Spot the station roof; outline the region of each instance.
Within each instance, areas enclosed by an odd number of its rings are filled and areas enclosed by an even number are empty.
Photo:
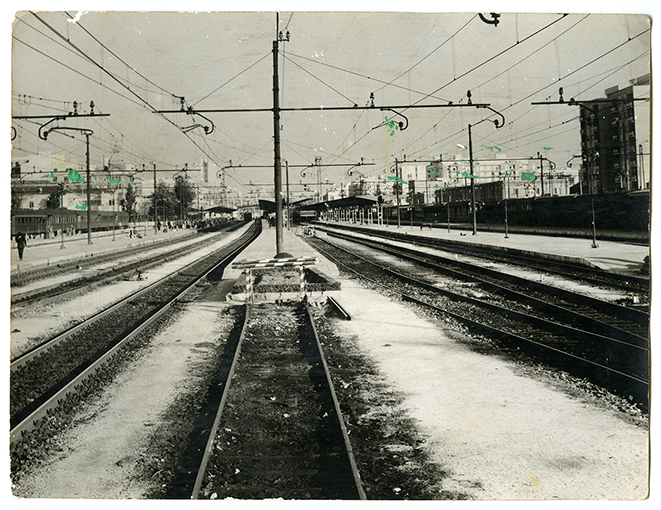
[[[215,206],[204,210],[207,212],[216,213],[231,213],[235,211],[236,209],[229,208],[221,206]]]
[[[276,205],[274,201],[271,201],[262,199],[258,199],[259,205],[259,209],[266,212],[275,212],[276,208]]]
[[[370,206],[377,203],[377,197],[373,196],[364,195],[362,196],[355,196],[320,202],[299,207],[302,210],[321,210],[357,206]]]

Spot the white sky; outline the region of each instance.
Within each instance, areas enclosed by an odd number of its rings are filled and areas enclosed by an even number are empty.
[[[269,12],[220,31],[215,27],[160,30],[128,22],[112,25],[83,16],[85,27],[136,69],[167,90],[196,101],[270,51],[274,33],[274,8],[278,9],[285,24],[292,11],[311,10],[417,12],[446,11],[471,13],[457,16],[452,23],[430,16],[431,21],[384,24],[365,26],[365,16],[342,21],[315,23],[299,12],[290,21],[291,40],[285,51],[325,61],[333,65],[390,81],[442,43],[452,29],[476,12],[595,12],[656,14],[658,2],[651,0],[607,3],[563,0],[544,4],[526,2],[475,2],[454,4],[408,1],[404,3],[337,0],[330,5],[296,1],[280,2],[246,1],[229,6],[244,10]],[[599,25],[593,15],[563,37],[535,55],[510,72],[509,82],[493,80],[487,85],[480,85],[566,29],[576,18],[563,21],[507,56],[443,89],[437,95],[457,102],[471,88],[475,100],[489,102],[516,126],[497,131],[487,122],[474,129],[490,145],[502,145],[511,156],[536,153],[542,144],[552,147],[559,164],[578,148],[578,134],[555,135],[553,130],[529,133],[573,116],[569,107],[531,109],[529,102],[544,100],[557,92],[557,83],[522,102],[519,111],[508,105],[552,82],[565,72],[602,54],[640,27],[640,23]],[[22,58],[14,63],[16,76],[15,93],[84,103],[93,98],[99,111],[112,114],[107,124],[95,124],[95,132],[101,139],[93,150],[92,163],[98,165],[108,144],[124,134],[124,159],[133,163],[136,155],[167,164],[197,164],[204,156],[188,139],[168,123],[82,77],[52,64],[23,48]],[[343,162],[374,158],[380,166],[386,158],[403,152],[421,157],[452,152],[456,138],[466,145],[465,124],[480,118],[483,112],[464,110],[449,113],[444,109],[409,115],[410,128],[389,138],[384,129],[375,130],[337,160]],[[394,83],[429,93],[448,83],[453,75],[487,59],[512,41],[512,20],[505,13],[497,28],[473,20],[468,31],[455,38],[453,65],[449,46],[438,51],[409,74]],[[329,163],[346,149],[345,138],[358,118],[351,112],[310,119],[298,114],[285,114],[283,156],[293,163],[310,163],[319,154]],[[267,113],[232,118],[215,116],[216,131],[206,145],[199,134],[194,138],[223,165],[229,161],[270,165],[272,161],[272,120]],[[76,7],[91,10],[212,10],[227,6],[206,1],[87,1],[82,3],[37,0],[27,2],[21,0],[3,3],[4,96],[5,118],[9,118],[18,101],[11,93],[11,55],[13,22],[15,10],[55,11]],[[610,85],[623,85],[646,68],[640,61],[587,90],[601,75],[645,51],[644,44],[626,44],[628,53],[615,53],[563,82],[566,97],[598,97]],[[269,56],[249,72],[197,105],[208,107],[238,107],[247,103],[270,107],[271,72]],[[284,105],[345,104],[342,97],[286,61],[284,71]],[[329,69],[297,59],[298,63],[362,105],[380,83],[328,73]],[[658,463],[653,455],[652,498],[643,502],[599,501],[561,502],[532,504],[603,510],[658,506]],[[64,140],[56,146],[39,145],[39,150],[82,158],[82,145]],[[269,172],[235,171],[228,183],[273,179]],[[37,34],[21,35],[49,54],[61,53],[52,42]],[[377,94],[378,101],[409,100],[408,92],[390,87]],[[478,508],[530,508],[530,502],[474,502]],[[372,111],[357,124],[354,142],[379,122]],[[77,69],[98,80],[100,73],[76,57],[67,56]],[[78,34],[74,38],[94,58],[101,56],[98,46]],[[43,504],[12,499],[7,482],[4,495],[11,508]],[[37,126],[27,126],[25,149],[35,150]],[[540,26],[538,22],[524,23],[519,19],[519,38]],[[55,506],[87,508],[90,501],[68,501]],[[346,180],[344,170],[329,171],[329,178]],[[11,153],[9,143],[4,146],[5,159],[26,153]],[[41,114],[36,103],[22,114]],[[467,502],[444,502],[444,506],[465,506]],[[656,436],[658,420],[652,420],[652,438]],[[9,186],[5,186],[5,203],[9,204]],[[421,136],[438,121],[437,130]],[[9,271],[5,271],[5,288],[9,288]],[[428,151],[424,148],[436,141],[443,141]],[[170,502],[150,502],[162,507]],[[371,48],[362,39],[369,35]],[[61,19],[54,26],[64,29]],[[311,85],[302,86],[306,77]]]
[[[565,98],[590,99],[603,96],[605,88],[628,85],[629,80],[649,72],[650,31],[637,40],[626,41],[650,28],[646,15],[589,14],[508,14],[504,10],[497,27],[483,23],[475,13],[308,12],[280,10],[280,28],[289,28],[291,40],[280,45],[287,58],[280,57],[281,107],[366,106],[371,92],[375,92],[375,110],[282,112],[282,157],[292,165],[309,164],[319,155],[325,164],[351,164],[363,159],[376,165],[359,170],[373,176],[397,158],[420,159],[466,157],[456,144],[468,145],[467,125],[479,122],[492,112],[470,108],[430,108],[406,110],[409,128],[390,135],[386,126],[380,126],[388,113],[377,108],[386,105],[466,103],[469,89],[474,103],[487,103],[505,116],[506,124],[498,130],[489,122],[473,129],[476,159],[493,156],[486,147],[497,147],[510,157],[527,157],[542,152],[561,168],[580,149],[577,106],[531,106],[532,101],[558,100],[558,88],[563,85]],[[110,113],[110,118],[69,121],[60,124],[94,129],[91,160],[94,167],[112,154],[112,147],[121,150],[112,158],[139,165],[155,162],[161,168],[198,167],[203,157],[219,165],[273,165],[273,113],[205,113],[216,125],[210,136],[197,129],[184,136],[180,128],[204,121],[184,114],[157,115],[150,110],[179,109],[178,95],[198,109],[272,108],[273,65],[271,51],[275,33],[275,11],[244,13],[89,12],[73,24],[62,11],[38,13],[57,33],[26,11],[13,26],[13,115],[61,114],[71,110],[75,100],[85,112],[93,99],[97,112]],[[46,142],[37,137],[38,124],[17,120],[13,157],[26,157],[36,152],[63,155],[74,163],[84,164],[84,142],[53,133]],[[227,185],[245,194],[247,183],[271,184],[273,170],[241,168],[228,172]],[[349,181],[346,168],[327,167],[322,176],[336,183]],[[315,182],[312,171],[301,177],[297,168],[290,173],[291,182]],[[99,65],[88,63],[57,34],[69,40]],[[129,86],[138,98],[103,72],[101,66]],[[133,69],[114,58],[112,51]]]

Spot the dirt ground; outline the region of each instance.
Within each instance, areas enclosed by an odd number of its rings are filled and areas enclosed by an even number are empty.
[[[405,406],[429,441],[436,461],[451,474],[444,482],[445,489],[468,494],[476,500],[524,500],[583,499],[622,500],[641,499],[647,495],[648,431],[645,420],[620,412],[578,393],[571,394],[570,387],[516,363],[473,351],[458,333],[445,333],[436,322],[417,315],[412,309],[344,279],[341,301],[353,316],[352,321],[338,322],[337,334],[352,336],[368,358],[372,359],[387,381],[405,396]],[[134,468],[159,417],[194,377],[196,365],[203,361],[227,326],[220,318],[224,303],[215,301],[193,303],[169,327],[155,338],[146,355],[141,357],[94,402],[85,409],[76,426],[61,437],[62,451],[23,479],[14,496],[25,498],[87,498],[110,499],[143,498],[147,488],[131,482]]]
[[[97,401],[91,403],[79,417],[77,426],[65,433],[60,442],[64,445],[61,454],[41,466],[22,480],[17,496],[31,498],[44,498],[129,499],[143,497],[145,487],[132,484],[133,470],[145,445],[146,436],[180,391],[184,390],[194,376],[195,365],[202,361],[226,330],[221,315],[225,305],[218,302],[193,303],[164,331],[154,339],[148,351],[110,386]]]
[[[342,303],[352,315],[352,321],[339,322],[339,334],[354,335],[358,343],[375,362],[392,385],[406,394],[410,412],[427,433],[440,464],[451,470],[454,476],[444,484],[446,489],[467,491],[476,499],[493,500],[612,499],[641,499],[647,496],[649,432],[644,420],[635,419],[579,394],[571,395],[571,385],[562,386],[513,362],[475,352],[411,310],[349,280],[343,280]]]

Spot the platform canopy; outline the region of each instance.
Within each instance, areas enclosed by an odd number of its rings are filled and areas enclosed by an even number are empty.
[[[274,201],[266,200],[262,199],[258,199],[259,207],[259,209],[265,212],[275,212],[276,209],[276,205]]]
[[[372,206],[377,204],[377,197],[364,195],[362,196],[355,196],[349,197],[306,205],[300,208],[301,211],[308,210],[326,210],[340,208],[362,206]]]
[[[221,206],[215,206],[204,210],[206,211],[204,212],[217,213],[217,214],[224,213],[232,213],[236,211],[236,209],[229,208]]]

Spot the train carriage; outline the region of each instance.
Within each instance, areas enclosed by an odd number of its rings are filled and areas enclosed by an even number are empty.
[[[11,232],[12,238],[18,232],[22,232],[29,237],[46,237],[60,230],[66,231],[72,228],[76,231],[87,232],[87,212],[79,210],[62,209],[15,210],[11,211]],[[129,220],[127,212],[97,211],[92,211],[90,217],[92,231],[110,230],[114,227],[119,228],[127,225]]]

